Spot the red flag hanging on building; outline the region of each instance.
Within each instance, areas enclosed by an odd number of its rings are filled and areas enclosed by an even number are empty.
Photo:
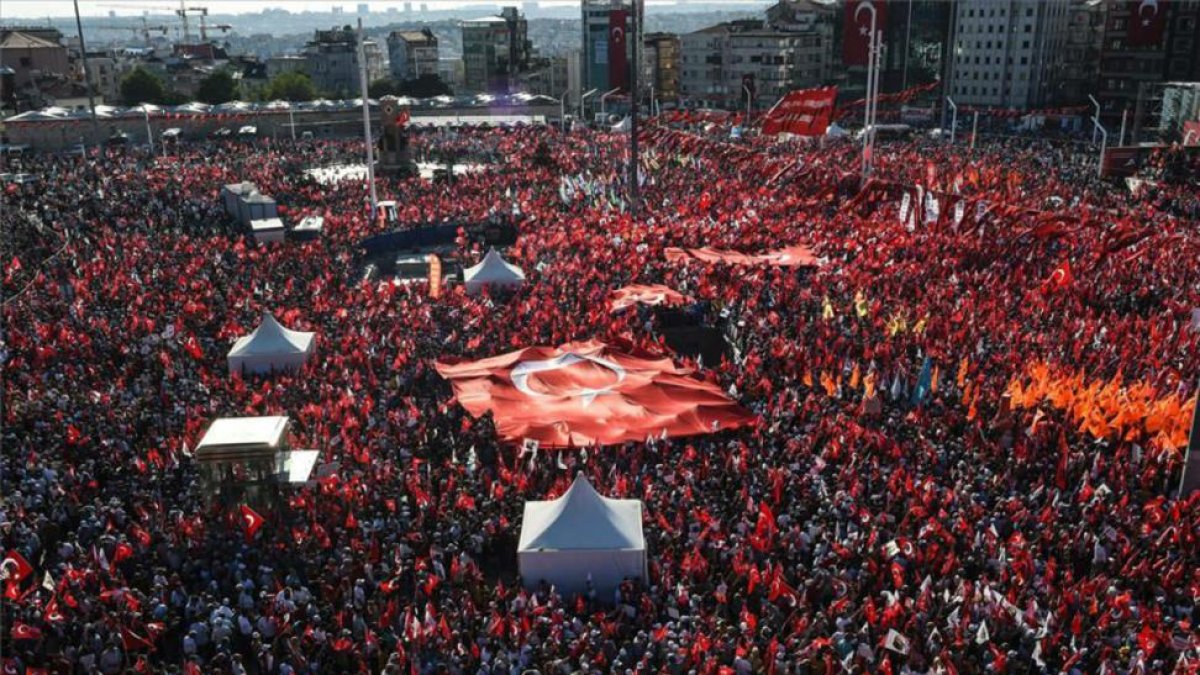
[[[474,417],[492,411],[501,438],[514,443],[526,438],[536,440],[542,448],[582,447],[644,440],[650,435],[675,437],[709,433],[753,424],[754,416],[731,400],[718,385],[694,377],[691,369],[674,365],[670,358],[618,350],[597,340],[564,344],[560,348],[532,347],[476,361],[447,360],[436,363],[437,372],[450,381],[458,400]]]
[[[843,42],[843,63],[848,66],[860,66],[868,64],[872,7],[876,15],[876,31],[880,32],[886,30],[887,16],[886,2],[875,0],[848,0],[844,19]]]
[[[766,113],[763,121],[762,134],[776,134],[785,132],[803,136],[818,136],[825,133],[832,118],[837,94],[837,87],[825,87],[790,92]]]
[[[1128,5],[1130,13],[1126,37],[1126,44],[1131,47],[1156,47],[1162,44],[1166,22],[1166,15],[1168,0],[1129,0]]]
[[[624,90],[628,90],[629,73],[627,51],[627,28],[628,10],[622,9],[613,9],[609,15],[609,40],[608,45],[609,87]]]

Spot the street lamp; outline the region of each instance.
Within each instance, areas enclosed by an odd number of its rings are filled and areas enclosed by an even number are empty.
[[[568,90],[564,92],[560,98],[560,130],[565,132],[566,128],[566,117],[565,119],[566,101],[570,92]]]
[[[746,116],[746,125],[750,125],[752,98],[752,92],[749,86],[743,83],[742,88],[746,95],[746,107],[747,111]]]
[[[1106,130],[1102,127],[1098,116],[1092,118],[1094,125],[1094,135],[1098,132],[1101,136],[1101,144],[1098,165],[1098,175],[1102,177],[1104,168],[1103,166],[1104,156],[1106,151],[1108,134]]]
[[[608,97],[612,95],[620,92],[620,87],[617,87],[601,95],[600,101],[601,103],[601,116],[606,115],[606,101]]]
[[[599,92],[599,89],[594,88],[581,95],[579,106],[579,116],[581,120],[586,120],[585,109],[585,100]]]
[[[950,140],[950,144],[953,145],[955,141],[957,122],[957,106],[953,100],[949,97],[946,97],[946,100],[951,109],[952,113]]]
[[[1101,115],[1101,108],[1100,104],[1095,97],[1089,94],[1088,97],[1090,101],[1094,104],[1096,108],[1096,112],[1094,120],[1098,120]],[[1095,144],[1097,135],[1097,128],[1094,126],[1092,141],[1093,144]],[[1098,128],[1098,121],[1097,126]]]

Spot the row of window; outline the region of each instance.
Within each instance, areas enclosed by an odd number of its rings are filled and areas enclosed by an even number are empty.
[[[981,50],[984,49],[1004,49],[1007,45],[1002,41],[989,41],[983,42],[979,41],[975,41],[973,49]],[[960,40],[956,43],[959,50],[966,49],[972,49],[971,43]],[[1021,44],[1021,49],[1031,49],[1031,40],[1023,40]]]
[[[990,56],[979,56],[971,57],[957,56],[955,62],[956,64],[961,66],[974,64],[975,65],[993,65],[993,58]],[[994,65],[1001,65],[1001,63],[1005,63],[1010,66],[1014,64],[1014,60],[1012,56],[1006,57],[1006,61],[1002,61],[1001,57],[997,56],[994,60]],[[1019,65],[1029,65],[1029,56],[1021,56],[1019,59]]]
[[[967,34],[978,33],[980,34],[984,33],[982,25],[974,25],[966,24],[962,26],[961,34]],[[1004,34],[1006,25],[987,24],[987,28],[986,33],[990,34],[997,33]],[[1029,23],[1024,23],[1022,32],[1027,33],[1032,33],[1033,24]]]

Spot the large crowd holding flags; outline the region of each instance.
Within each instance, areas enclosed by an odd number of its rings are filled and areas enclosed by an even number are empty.
[[[642,134],[641,203],[633,210],[624,185],[627,138],[604,132],[523,127],[420,132],[416,153],[472,154],[487,165],[452,181],[379,179],[380,197],[397,201],[396,223],[371,218],[361,179],[319,185],[304,170],[361,155],[361,143],[328,140],[182,145],[157,158],[141,150],[23,160],[37,183],[9,185],[3,196],[3,375],[0,656],[4,673],[770,673],[1191,673],[1199,670],[1200,496],[1177,495],[1200,364],[1200,198],[1196,162],[1164,149],[1133,183],[1097,178],[1094,154],[1069,141],[982,140],[972,152],[931,139],[879,143],[872,178],[858,175],[858,144],[730,140],[721,124],[682,116],[650,122]],[[745,409],[735,424],[603,444],[530,447],[502,433],[494,413],[468,414],[438,368],[518,350],[589,341],[666,360]],[[523,502],[561,495],[580,472],[603,494],[643,500],[650,573],[608,594],[570,594],[517,576],[513,555]],[[355,247],[366,237],[399,227],[482,222],[502,213],[518,222],[519,239],[503,253],[528,274],[520,290],[472,295],[453,285],[431,299],[425,286],[364,278]],[[191,450],[213,418],[243,415],[291,415],[300,447],[316,448],[338,468],[271,509],[214,505],[200,489]],[[224,353],[266,313],[320,337],[315,358],[294,374],[229,376]],[[220,186],[245,179],[276,198],[282,218],[325,217],[322,239],[260,247],[221,211]],[[650,301],[684,305],[710,323],[736,327],[736,349],[716,363],[672,352]],[[469,265],[487,252],[464,236],[456,253]]]

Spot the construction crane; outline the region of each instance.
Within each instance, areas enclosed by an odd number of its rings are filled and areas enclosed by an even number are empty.
[[[147,47],[152,44],[151,37],[151,31],[157,31],[163,35],[167,35],[170,29],[167,25],[150,26],[145,17],[142,17],[142,26],[128,25],[108,25],[101,27],[104,30],[128,30],[136,35],[141,33]]]
[[[190,43],[191,39],[189,14],[199,14],[200,24],[200,37],[202,42],[207,42],[207,33],[206,18],[209,11],[207,7],[199,6],[186,6],[185,1],[181,0],[178,8],[167,6],[120,4],[103,4],[98,6],[107,8],[138,9],[145,11],[164,11],[171,12],[180,17],[182,24],[184,41]],[[221,31],[225,31],[231,28],[222,23]]]

